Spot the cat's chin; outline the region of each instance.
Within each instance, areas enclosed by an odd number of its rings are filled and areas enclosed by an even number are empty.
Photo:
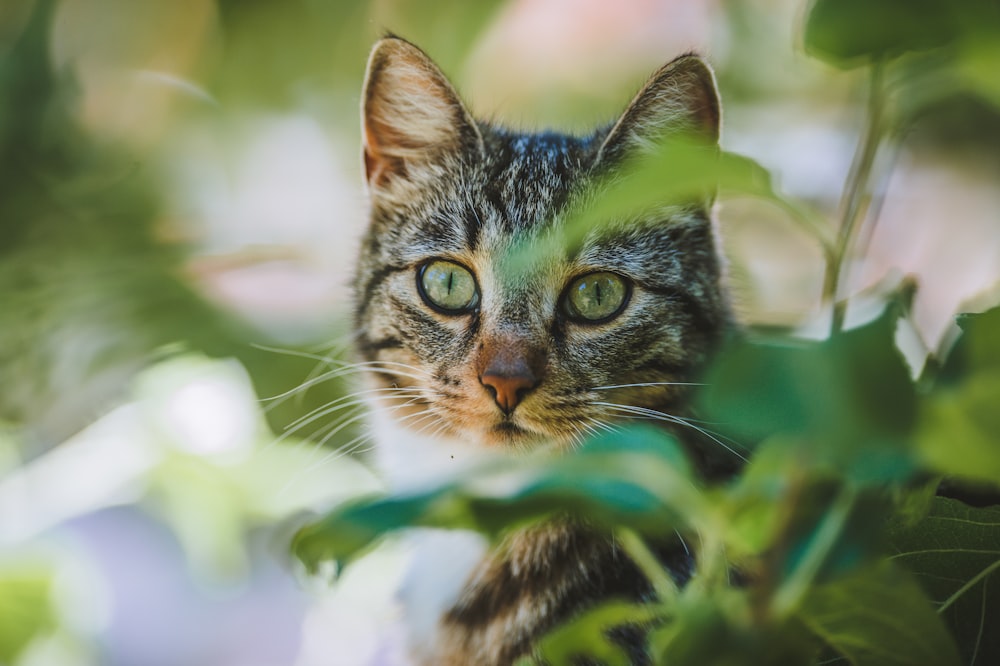
[[[545,444],[546,438],[539,434],[526,429],[510,421],[505,420],[499,422],[484,433],[484,445],[491,447],[506,447],[518,450],[533,449]]]
[[[398,491],[424,487],[429,483],[435,483],[461,475],[465,471],[494,458],[540,450],[552,446],[550,438],[505,419],[487,427],[473,430],[465,428],[437,433],[433,436],[408,427],[377,412],[370,423],[378,444],[373,451],[374,463],[389,486]]]

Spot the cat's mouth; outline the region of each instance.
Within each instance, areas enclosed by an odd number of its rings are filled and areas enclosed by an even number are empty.
[[[544,440],[542,435],[526,428],[509,419],[504,419],[496,423],[486,432],[487,444],[510,447],[530,445]]]

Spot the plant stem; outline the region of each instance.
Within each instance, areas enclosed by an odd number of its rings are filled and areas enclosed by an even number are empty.
[[[772,610],[777,617],[786,617],[798,607],[802,599],[811,588],[824,564],[836,546],[855,504],[856,491],[845,487],[838,495],[816,528],[814,535],[799,563],[775,594],[772,601]]]
[[[678,587],[643,541],[633,530],[626,528],[619,528],[616,532],[616,537],[629,557],[637,566],[653,587],[654,591],[661,602],[673,601],[678,595]]]
[[[841,283],[847,271],[846,262],[858,231],[859,222],[863,220],[871,201],[871,177],[876,155],[882,139],[885,101],[884,80],[885,67],[883,61],[875,61],[871,67],[869,83],[865,130],[856,150],[851,169],[848,175],[841,204],[841,217],[837,242],[832,259],[827,264],[824,278],[823,299],[832,306],[831,335],[843,329],[848,299],[839,297]]]

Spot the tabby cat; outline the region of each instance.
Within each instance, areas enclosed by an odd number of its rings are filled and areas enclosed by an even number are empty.
[[[691,381],[731,322],[711,220],[712,194],[602,224],[581,236],[564,234],[567,220],[602,194],[602,189],[638,157],[672,136],[684,134],[717,146],[721,112],[713,73],[700,58],[686,54],[656,72],[616,122],[587,136],[516,132],[473,119],[440,69],[417,46],[389,36],[373,47],[363,94],[363,159],[372,208],[356,276],[355,311],[358,349],[372,371],[377,461],[395,488],[405,488],[437,474],[449,474],[484,453],[568,448],[592,433],[629,417],[660,417],[664,423],[683,423]],[[499,666],[529,652],[534,641],[559,622],[608,597],[639,598],[650,593],[642,576],[607,538],[567,519],[516,532],[481,558],[467,575],[454,570],[439,602],[441,613],[413,642],[412,659],[419,664]],[[704,446],[694,428],[677,429],[706,474],[714,474],[727,463],[717,446]],[[690,573],[683,543],[661,546],[659,555],[682,583]],[[635,663],[646,663],[640,633],[623,628],[617,638],[630,647]]]

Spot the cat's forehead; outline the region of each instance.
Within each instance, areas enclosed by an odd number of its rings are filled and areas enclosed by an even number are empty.
[[[571,196],[583,186],[592,156],[592,142],[586,139],[550,132],[530,134],[519,134],[496,130],[484,132],[484,155],[463,184],[468,191],[467,199],[476,203],[480,209],[480,217],[485,213],[503,227],[501,231],[511,232],[531,230],[552,222]]]

